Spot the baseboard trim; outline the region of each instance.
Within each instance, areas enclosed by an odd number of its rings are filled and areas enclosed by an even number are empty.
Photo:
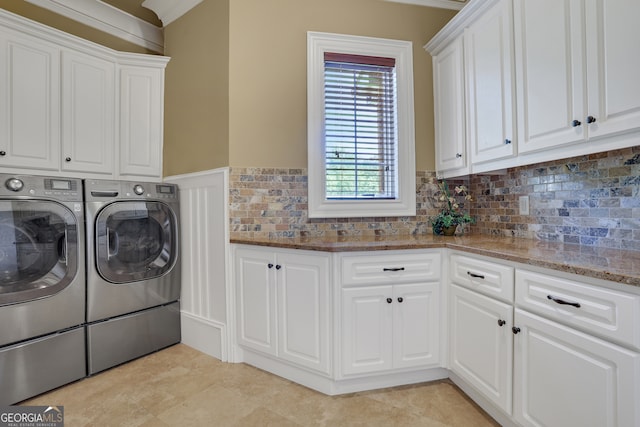
[[[181,312],[181,327],[182,343],[211,356],[226,362],[228,357],[226,325],[185,312]]]
[[[242,362],[269,372],[304,386],[328,395],[335,395],[365,391],[396,386],[414,384],[448,378],[448,370],[443,368],[435,368],[414,370],[405,372],[363,376],[348,379],[334,380],[320,373],[315,373],[244,348],[242,352]]]

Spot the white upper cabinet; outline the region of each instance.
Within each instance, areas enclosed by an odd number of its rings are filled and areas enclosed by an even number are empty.
[[[161,56],[118,52],[34,22],[0,9],[0,127],[0,164],[5,172],[70,176],[84,178],[127,178],[144,177],[151,180],[160,180],[162,176],[164,70],[169,58]]]
[[[640,30],[637,23],[640,18],[640,4],[635,0],[544,0],[534,1],[514,0],[515,49],[518,67],[517,79],[518,95],[519,150],[523,153],[588,141],[593,147],[590,151],[597,151],[597,141],[592,144],[591,139],[634,131],[640,128],[640,56]]]
[[[473,165],[510,157],[516,154],[514,89],[513,40],[511,0],[501,0],[475,22],[465,29],[464,36],[467,118],[467,135],[471,152],[471,161]]]
[[[120,69],[120,175],[129,176],[161,176],[163,128],[164,64],[159,68],[123,64]]]
[[[589,136],[593,138],[622,132],[637,131],[640,127],[640,63],[640,2],[636,0],[586,0],[586,32],[588,110],[585,115],[593,117],[597,120],[588,126]]]
[[[0,31],[0,99],[0,166],[32,170],[57,170],[59,161],[60,127],[60,83],[60,49],[53,44],[13,31]]]
[[[115,146],[115,63],[98,58],[67,51],[62,53],[62,155],[63,159],[62,167],[64,171],[101,173],[112,176]]]
[[[446,176],[468,173],[469,167],[467,156],[465,133],[464,82],[463,63],[463,38],[461,36],[433,57],[434,93],[435,133],[436,145],[435,149],[436,157],[436,168],[438,173],[442,173]]]
[[[436,158],[436,169],[441,175],[450,176],[478,173],[634,146],[640,141],[640,44],[640,2],[633,0],[472,0],[424,47],[433,55]],[[465,78],[460,88],[460,71],[455,67],[462,67]],[[464,61],[452,55],[463,49]],[[460,101],[464,104],[462,113],[458,108]]]
[[[585,83],[584,26],[581,20],[584,7],[582,1],[566,0],[542,0],[530,1],[514,0],[515,49],[517,60],[517,80],[519,151],[523,153],[586,140],[585,98],[584,87]]]

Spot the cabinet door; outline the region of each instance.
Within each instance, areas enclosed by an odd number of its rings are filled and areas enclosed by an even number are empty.
[[[594,117],[596,121],[589,125],[589,137],[597,137],[632,130],[640,129],[640,64],[640,2],[636,0],[590,0],[586,2],[586,39],[588,66],[587,76],[588,98],[588,110],[586,115]]]
[[[637,404],[640,399],[640,355],[522,310],[515,309],[515,326],[521,329],[514,339],[515,352],[514,363],[514,417],[522,426],[571,426],[592,427],[640,426],[640,411]]]
[[[434,283],[394,285],[393,292],[393,368],[403,368],[439,364],[440,315],[439,282]]]
[[[275,300],[276,290],[274,282],[274,269],[273,252],[241,248],[235,252],[235,277],[237,297],[237,310],[238,344],[266,353],[275,355],[277,350]]]
[[[292,252],[285,254],[278,253],[276,267],[281,266],[276,272],[278,299],[278,331],[279,357],[303,366],[328,374],[330,365],[329,326],[329,258],[325,255],[309,255]]]
[[[465,67],[466,72],[467,128],[472,164],[510,157],[516,155],[514,136],[515,106],[513,84],[514,68],[512,50],[512,13],[510,0],[502,0],[496,4],[479,19],[467,28],[464,35]]]
[[[380,371],[392,368],[393,345],[393,295],[391,286],[379,286],[375,287],[348,288],[342,290],[342,372],[346,375]]]
[[[512,366],[513,334],[511,330],[513,323],[513,311],[512,306],[458,286],[453,284],[450,288],[450,369],[461,378],[473,386],[507,414],[512,414]]]
[[[572,0],[514,0],[514,24],[515,38],[518,129],[518,149],[521,153],[535,151],[586,140],[585,106],[585,59],[583,53],[584,27],[582,20],[584,15],[584,2]]]
[[[469,173],[466,148],[465,129],[463,50],[463,38],[459,37],[441,52],[433,57],[434,89],[434,100],[436,168],[438,172],[449,171],[453,174],[460,172],[460,174]]]
[[[59,170],[60,121],[59,117],[60,105],[60,52],[58,48],[43,41],[3,29],[0,38],[0,166],[44,170]]]
[[[120,161],[119,174],[127,176],[145,176],[160,177],[162,172],[163,103],[164,93],[164,69],[127,66],[120,68]]]
[[[63,171],[88,172],[113,176],[113,160],[115,148],[115,67],[114,63],[90,56],[71,52],[62,52],[62,120],[63,158],[62,167]]]

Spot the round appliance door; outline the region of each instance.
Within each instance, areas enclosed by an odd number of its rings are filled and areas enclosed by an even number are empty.
[[[141,202],[123,201],[110,204],[100,211],[96,219],[96,268],[102,278],[112,283],[121,284],[150,279],[161,276],[166,273],[174,266],[177,256],[177,219],[172,209],[166,204],[159,202]]]
[[[15,201],[0,200],[0,305],[14,304],[50,296],[60,292],[72,282],[78,271],[78,234],[79,226],[77,218],[70,209],[56,202],[31,200]]]

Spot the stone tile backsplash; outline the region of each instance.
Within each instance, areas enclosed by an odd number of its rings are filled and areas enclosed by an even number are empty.
[[[416,181],[417,215],[410,217],[378,217],[313,219],[307,218],[307,175],[305,169],[253,168],[234,168],[229,171],[231,237],[281,237],[357,235],[368,236],[391,234],[411,234],[431,232],[429,217],[437,213],[433,195],[436,188],[432,183],[436,175],[432,172],[418,172]]]
[[[449,180],[450,184],[464,184],[469,186],[473,200],[468,208],[478,222],[468,230],[458,230],[472,233],[520,237],[640,251],[640,145],[632,148],[508,169],[503,174],[485,175],[472,175],[460,180]],[[230,236],[238,238],[360,235],[417,234],[431,233],[429,218],[438,212],[438,205],[434,195],[437,191],[434,172],[418,172],[416,179],[417,215],[409,217],[387,217],[312,219],[307,218],[307,169],[265,168],[244,168],[232,167],[230,171]],[[519,215],[519,196],[529,196],[530,215]]]
[[[471,211],[478,223],[472,228],[475,233],[509,236],[518,236],[536,239],[595,246],[627,249],[640,251],[640,146],[631,148],[560,160],[552,162],[508,169],[504,175],[474,175],[470,177],[470,189],[475,198]],[[519,196],[529,196],[530,214],[526,216],[519,214]]]

